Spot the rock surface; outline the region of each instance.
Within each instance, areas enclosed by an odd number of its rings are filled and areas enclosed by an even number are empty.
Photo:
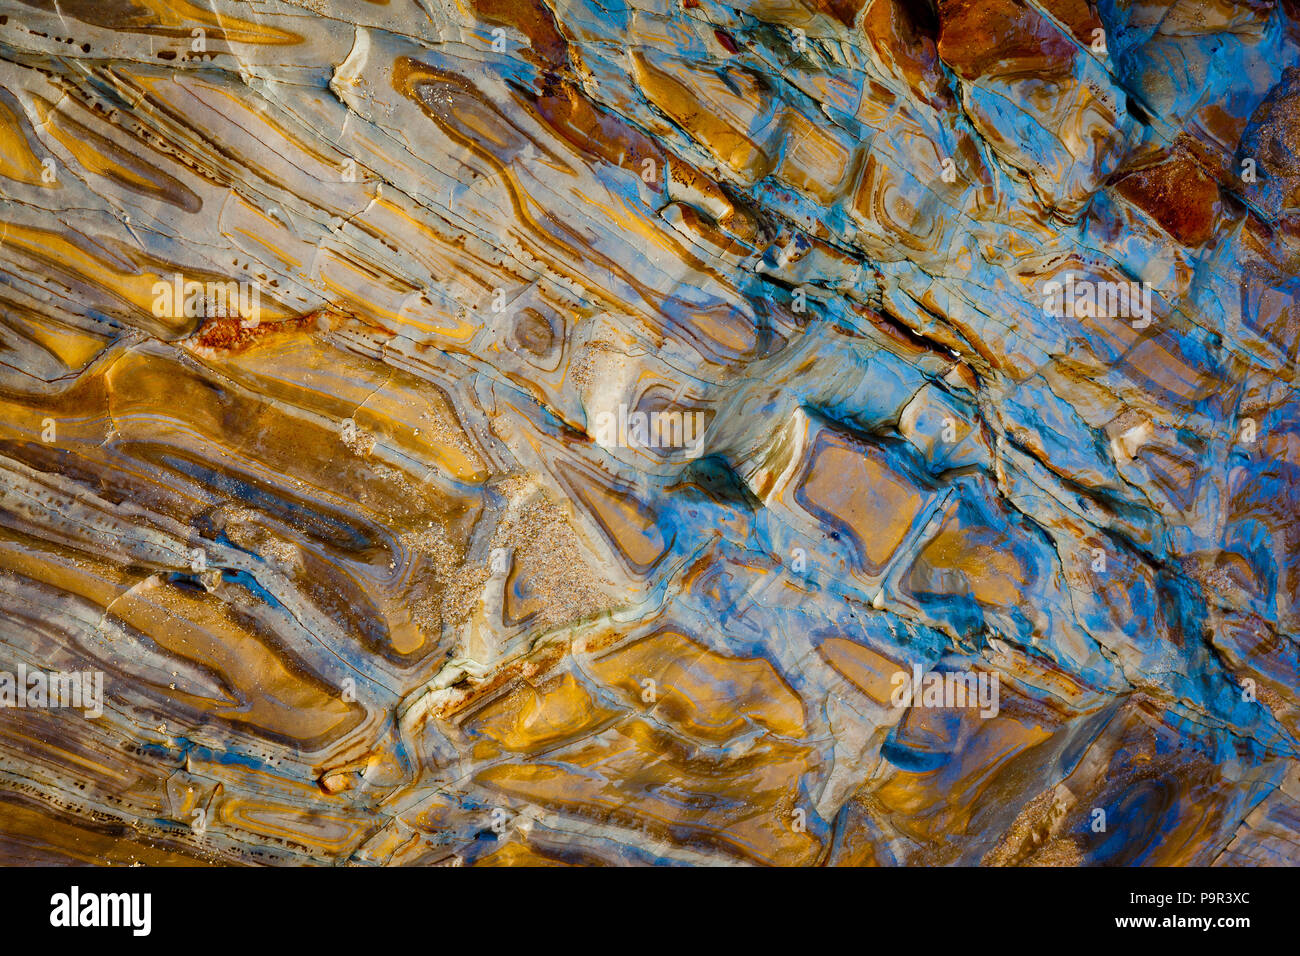
[[[1300,15],[1294,2],[1018,0],[637,0],[630,4],[563,0],[5,0],[0,22],[0,671],[102,672],[103,715],[41,705],[0,709],[0,861],[291,864],[1294,864],[1300,861],[1300,481],[1300,268]],[[999,691],[995,708],[898,698],[899,677],[953,675]]]

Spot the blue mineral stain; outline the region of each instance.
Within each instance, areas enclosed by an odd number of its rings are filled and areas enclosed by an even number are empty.
[[[178,862],[393,865],[1249,865],[1297,862],[1300,408],[1292,387],[1297,357],[1300,35],[1286,3],[1156,11],[1113,0],[1053,7],[1018,1],[731,6],[712,0],[650,5],[474,1],[425,11],[339,0],[327,16],[269,8],[193,62],[157,56],[149,37],[34,3],[5,44],[0,120],[16,147],[4,162],[0,415],[0,644],[31,665],[101,667],[112,706],[94,721],[51,706],[0,779],[49,822],[36,839],[0,814],[0,843],[59,861],[94,862],[100,831]],[[200,285],[256,281],[266,315],[251,327],[204,296],[170,311],[152,300],[152,278],[177,273]],[[116,71],[155,79],[105,111],[64,108],[104,99],[90,71],[32,38],[75,35]],[[648,416],[642,439],[602,430],[629,411]],[[201,839],[181,812],[195,792],[212,813]],[[212,0],[223,23],[250,20],[239,3]]]

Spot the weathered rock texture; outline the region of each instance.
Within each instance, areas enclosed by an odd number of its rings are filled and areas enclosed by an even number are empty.
[[[1294,393],[1300,337],[1300,21],[1294,1],[1080,0],[634,0],[4,0],[0,35],[0,670],[103,671],[105,710],[0,709],[0,860],[9,861],[294,863],[1271,864],[1300,862],[1297,663],[1300,628],[1300,405]],[[895,706],[893,676],[916,668],[999,678],[999,710]],[[1048,289],[1066,281],[1147,289],[1150,315],[1047,307]],[[660,446],[599,424],[653,412],[704,431]],[[260,297],[219,315],[224,286]],[[176,280],[204,290],[166,303]]]

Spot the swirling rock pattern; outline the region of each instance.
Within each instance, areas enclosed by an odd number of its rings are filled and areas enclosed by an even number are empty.
[[[0,27],[0,670],[101,671],[103,716],[42,706],[0,709],[0,861],[174,864],[1278,864],[1299,862],[1300,406],[1294,391],[1300,335],[1300,16],[1291,0],[835,0],[253,0],[5,0]],[[900,673],[997,678],[996,712],[897,699]],[[1131,308],[1048,309],[1044,290],[1072,282],[1135,290]]]

